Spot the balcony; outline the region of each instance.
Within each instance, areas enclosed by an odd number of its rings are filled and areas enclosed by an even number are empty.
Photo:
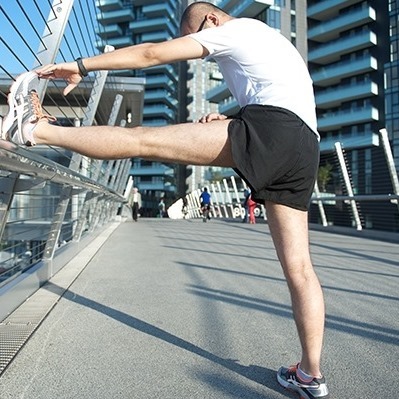
[[[153,103],[162,103],[169,107],[174,109],[174,111],[177,111],[177,107],[178,103],[176,99],[170,96],[170,94],[165,90],[146,90],[146,91],[144,95],[144,100],[146,105]]]
[[[177,19],[174,11],[168,3],[164,2],[155,4],[148,5],[144,5],[142,8],[142,12],[145,16],[149,18],[153,18],[165,16],[168,16],[172,18]]]
[[[379,120],[379,114],[378,109],[370,106],[366,108],[360,108],[349,111],[343,111],[335,113],[329,113],[323,116],[318,118],[318,128],[320,132],[327,131],[335,130],[345,126],[358,124],[377,121]]]
[[[227,84],[224,82],[206,92],[206,100],[207,100],[213,103],[219,103],[224,100],[230,96],[231,96],[230,90],[228,89]]]
[[[116,24],[111,24],[106,26],[105,26],[100,29],[96,27],[95,31],[98,36],[103,39],[106,39],[111,37],[122,36],[123,32],[120,26]]]
[[[323,153],[324,152],[329,153],[335,150],[335,144],[338,140],[346,150],[350,150],[363,148],[367,148],[379,145],[379,136],[375,133],[371,131],[364,133],[353,136],[345,135],[338,137],[326,138],[322,137],[320,143],[320,152]]]
[[[378,85],[373,82],[364,82],[364,83],[353,85],[339,86],[335,88],[322,91],[316,95],[316,104],[318,108],[324,109],[336,107],[340,106],[342,103],[358,99],[370,97],[378,94]]]
[[[367,8],[359,9],[350,13],[343,14],[336,18],[323,22],[308,30],[308,39],[314,40],[318,42],[325,42],[330,41],[339,37],[341,32],[349,30],[376,20],[376,13],[374,9],[370,7]]]
[[[367,72],[376,71],[378,66],[376,58],[370,57],[353,61],[349,61],[341,62],[330,65],[323,67],[311,72],[311,74],[314,84],[320,86],[330,86],[339,83],[343,78],[347,78],[353,76],[359,75]]]
[[[164,75],[168,77],[173,81],[173,85],[177,85],[178,72],[176,66],[173,64],[167,64],[163,65],[158,65],[151,67],[149,67],[142,70],[145,72],[146,76],[150,77],[154,75]]]
[[[97,15],[97,19],[100,24],[104,26],[107,25],[111,24],[115,24],[123,22],[129,22],[133,20],[134,19],[134,15],[132,10],[130,9],[123,9],[119,10],[111,11],[99,13]]]
[[[120,48],[132,45],[134,44],[132,38],[128,36],[124,36],[120,37],[110,38],[105,41],[96,41],[96,48],[100,49],[104,49],[105,44],[110,45],[116,48]]]
[[[238,103],[232,96],[230,99],[220,104],[219,105],[219,112],[226,115],[232,115],[238,112],[240,108]]]
[[[169,18],[163,17],[161,18],[156,18],[148,20],[146,19],[130,22],[129,27],[135,34],[141,33],[147,33],[156,30],[166,30],[170,35],[174,35],[176,31],[176,26],[174,26]]]
[[[220,7],[228,12],[235,17],[253,17],[257,15],[275,3],[273,0],[241,0],[243,1],[235,0],[226,0],[221,2]]]
[[[174,172],[173,168],[171,168],[161,163],[155,163],[154,161],[153,165],[149,166],[137,166],[135,163],[133,166],[130,170],[130,175],[135,176],[173,176]]]
[[[172,88],[174,88],[174,82],[168,77],[164,75],[157,75],[153,76],[149,74],[147,75],[146,76],[146,88],[155,88],[159,89],[162,88],[170,90]]]
[[[95,4],[97,8],[101,10],[102,12],[106,12],[118,9],[122,9],[123,7],[122,1],[120,0],[96,0]]]
[[[308,56],[308,61],[321,64],[326,64],[338,61],[342,55],[358,51],[373,46],[377,44],[377,37],[375,33],[371,32],[366,32],[348,37],[344,37],[324,45],[321,45],[314,49],[309,51]]]
[[[308,7],[307,12],[308,17],[319,20],[327,20],[333,18],[339,14],[340,10],[350,6],[359,2],[358,0],[326,0],[324,1],[318,1]]]
[[[157,105],[146,106],[144,107],[143,116],[145,118],[163,118],[172,121],[174,120],[175,114],[171,109],[166,106],[161,104],[157,104]]]
[[[142,43],[149,42],[159,42],[172,39],[173,37],[169,31],[165,30],[156,30],[158,31],[143,33],[141,36],[141,41]]]

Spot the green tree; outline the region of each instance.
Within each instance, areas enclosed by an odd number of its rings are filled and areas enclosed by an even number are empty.
[[[324,165],[319,167],[318,174],[318,183],[319,187],[322,192],[326,192],[326,187],[330,180],[331,180],[333,167],[331,164],[327,163]]]

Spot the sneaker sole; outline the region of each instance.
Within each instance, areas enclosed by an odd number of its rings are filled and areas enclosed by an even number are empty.
[[[279,374],[277,374],[277,379],[278,383],[286,389],[292,392],[294,392],[300,395],[300,399],[314,399],[306,395],[304,396],[303,392],[300,388],[293,385],[285,380],[281,378]]]

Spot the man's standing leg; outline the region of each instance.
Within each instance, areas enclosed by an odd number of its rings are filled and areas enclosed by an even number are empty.
[[[293,312],[302,348],[301,370],[310,375],[317,377],[321,377],[320,364],[321,353],[323,341],[325,313],[323,294],[319,281],[314,271],[310,256],[308,234],[308,213],[282,205],[265,201],[268,222],[278,257],[281,263],[291,296]]]

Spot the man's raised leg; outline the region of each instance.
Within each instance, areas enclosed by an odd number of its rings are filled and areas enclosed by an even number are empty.
[[[44,144],[63,147],[90,157],[104,159],[113,159],[137,157],[154,160],[187,164],[208,165],[234,167],[228,135],[228,119],[206,123],[189,123],[158,127],[142,127],[126,128],[106,126],[74,127],[63,127],[51,125],[46,122],[39,122],[34,130],[34,137],[36,144]]]

